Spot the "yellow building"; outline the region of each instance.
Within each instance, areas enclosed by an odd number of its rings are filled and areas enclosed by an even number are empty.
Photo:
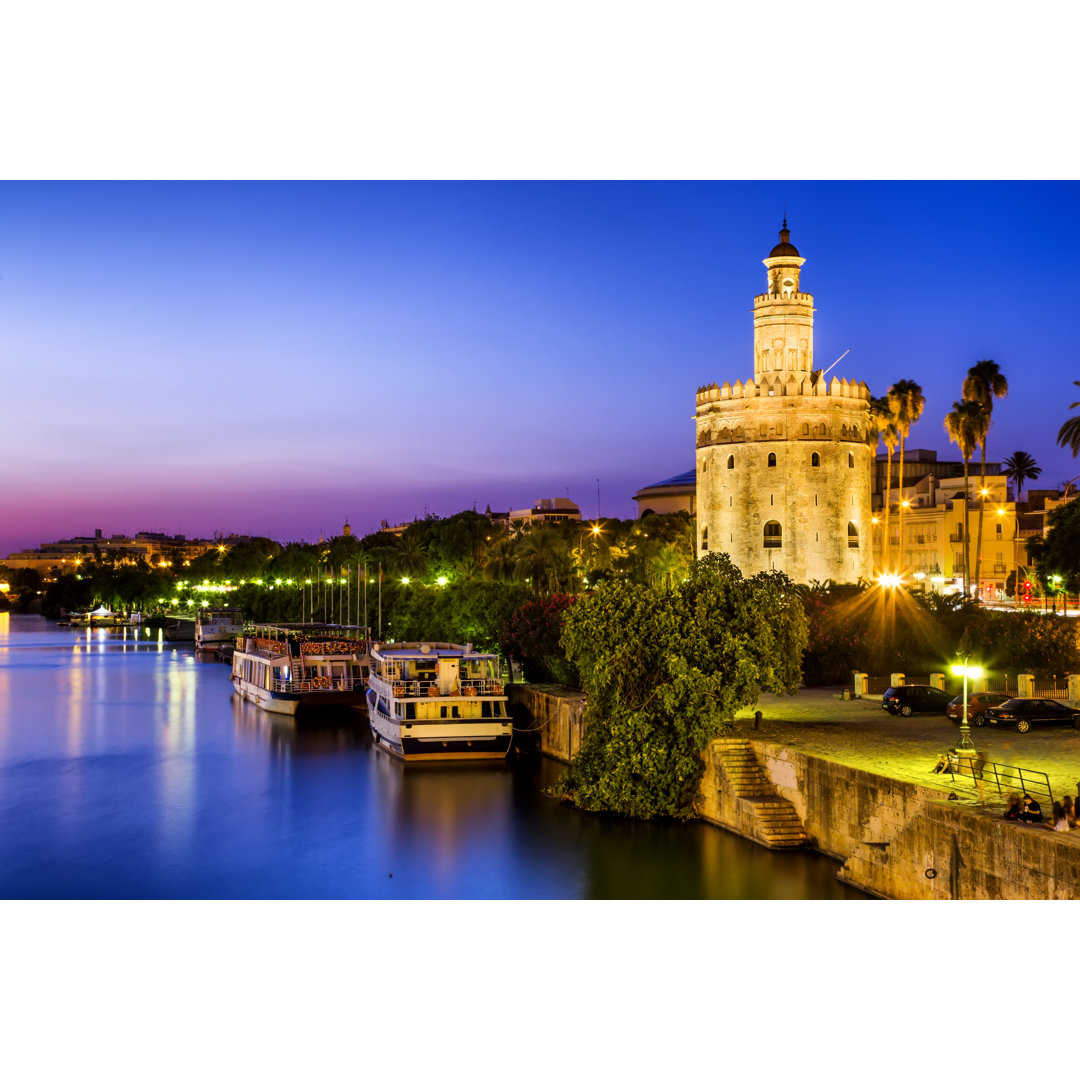
[[[890,490],[888,544],[883,548],[885,521],[883,493],[875,497],[874,534],[874,570],[900,573],[916,588],[943,593],[962,592],[964,577],[964,483],[961,462],[938,462],[935,452],[914,450],[911,472],[905,459],[905,485]],[[968,576],[972,595],[991,602],[1006,599],[1006,582],[1019,564],[1026,568],[1023,533],[1015,502],[1011,500],[1006,479],[995,464],[984,485],[977,473],[968,479]],[[980,507],[983,512],[981,558],[978,547]],[[897,482],[897,462],[894,456],[892,479]]]
[[[800,290],[801,257],[784,222],[779,241],[763,261],[767,271],[767,291],[754,299],[754,371],[751,379],[699,388],[696,401],[696,498],[699,553],[726,552],[746,575],[770,569],[782,570],[796,581],[854,582],[871,577],[871,438],[868,420],[870,393],[865,383],[832,377],[813,366],[813,296]]]

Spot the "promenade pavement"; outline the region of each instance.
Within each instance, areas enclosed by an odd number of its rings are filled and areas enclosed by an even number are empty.
[[[917,714],[907,718],[891,715],[881,708],[881,694],[845,701],[840,687],[827,688],[805,688],[789,698],[764,693],[756,706],[736,714],[736,735],[775,743],[879,775],[912,782],[948,794],[955,793],[960,801],[1000,814],[1007,799],[992,785],[984,785],[984,803],[970,778],[931,772],[940,754],[958,745],[960,727],[943,715]],[[1036,725],[1026,735],[1009,728],[972,727],[974,747],[992,761],[1047,773],[1056,800],[1067,794],[1076,799],[1080,780],[1080,729]],[[1039,799],[1045,817],[1049,820],[1051,807],[1045,799]],[[764,714],[758,729],[753,731],[754,711]]]

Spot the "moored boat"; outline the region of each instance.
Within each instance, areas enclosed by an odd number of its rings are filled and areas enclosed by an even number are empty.
[[[215,652],[227,645],[231,645],[236,637],[242,633],[244,626],[243,613],[240,608],[201,608],[195,618],[194,638],[196,651],[205,652]]]
[[[364,707],[369,661],[367,628],[326,624],[302,623],[250,625],[236,641],[232,657],[232,680],[235,693],[269,711],[290,715],[318,708],[350,706]]]
[[[499,672],[499,660],[496,654],[476,653],[471,645],[428,642],[406,642],[373,646],[367,696],[369,722],[376,744],[406,761],[497,760],[505,757],[512,741],[512,723]]]

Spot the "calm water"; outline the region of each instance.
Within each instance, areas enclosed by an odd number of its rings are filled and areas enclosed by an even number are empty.
[[[712,826],[634,823],[583,814],[542,795],[563,767],[541,758],[496,767],[405,767],[372,746],[362,714],[313,729],[271,716],[232,696],[228,665],[194,658],[192,646],[162,643],[145,631],[68,630],[38,617],[0,615],[0,896],[39,898],[688,898],[735,899],[862,898],[834,880],[838,864],[819,855],[774,854]]]

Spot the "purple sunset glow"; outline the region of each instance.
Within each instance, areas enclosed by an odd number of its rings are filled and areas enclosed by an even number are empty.
[[[516,507],[567,494],[589,515],[609,516],[632,517],[637,488],[694,467],[694,394],[699,385],[752,375],[752,299],[765,285],[764,259],[775,242],[786,199],[791,238],[805,258],[803,286],[816,297],[815,362],[822,369],[850,349],[833,374],[866,381],[876,396],[902,377],[922,383],[928,404],[908,443],[956,458],[941,427],[969,366],[994,358],[1010,382],[1010,397],[996,404],[987,457],[995,462],[1022,448],[1044,468],[1037,486],[1054,486],[1080,473],[1080,462],[1054,444],[1080,373],[1062,334],[1080,269],[1061,255],[1064,211],[1078,191],[1073,183],[6,183],[0,208],[0,354],[5,374],[0,479],[0,555],[62,537],[147,530],[196,536],[236,533],[309,541],[339,533],[346,516],[357,535],[425,514]]]

